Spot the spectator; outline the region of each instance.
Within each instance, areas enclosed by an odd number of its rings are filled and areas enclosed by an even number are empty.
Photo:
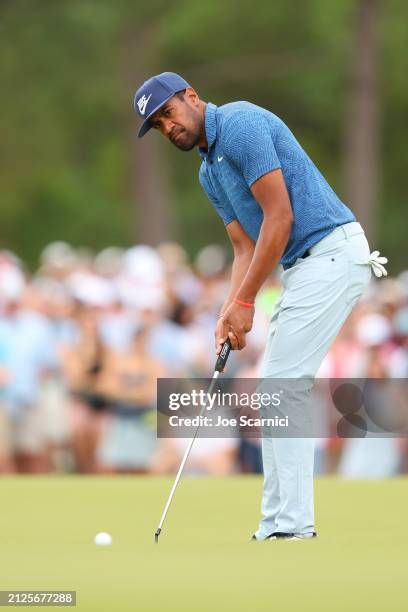
[[[156,446],[155,420],[156,388],[157,378],[165,376],[165,370],[159,361],[150,354],[147,345],[148,330],[142,326],[134,334],[130,350],[125,352],[108,352],[104,365],[99,377],[98,392],[104,396],[109,403],[111,410],[111,415],[107,423],[98,453],[99,471],[106,472],[123,472],[146,473],[149,469],[153,452]]]
[[[81,473],[93,473],[96,468],[95,462],[96,452],[99,445],[107,407],[106,400],[97,390],[98,377],[103,369],[107,351],[101,341],[98,330],[96,311],[79,306],[77,315],[78,341],[72,346],[66,348],[64,355],[64,365],[71,396],[71,406],[70,415],[73,452],[76,469]]]

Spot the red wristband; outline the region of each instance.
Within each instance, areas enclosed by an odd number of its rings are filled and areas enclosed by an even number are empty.
[[[233,301],[237,304],[243,307],[248,308],[252,308],[256,305],[253,303],[248,303],[240,300],[236,298],[234,298]]]

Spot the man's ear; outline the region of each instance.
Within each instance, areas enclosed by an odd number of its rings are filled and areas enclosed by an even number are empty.
[[[191,87],[188,87],[185,92],[185,96],[188,101],[191,105],[198,106],[199,102],[199,97],[196,91]]]

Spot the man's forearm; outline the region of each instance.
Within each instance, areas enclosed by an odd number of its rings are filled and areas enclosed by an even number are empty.
[[[289,238],[292,224],[290,219],[277,221],[276,219],[264,219],[253,256],[250,265],[242,282],[238,290],[234,295],[241,300],[246,302],[253,303],[259,290],[272,270],[276,267],[283,253]]]
[[[239,254],[234,256],[234,260],[232,266],[230,286],[228,295],[221,309],[221,314],[225,311],[236,295],[249,269],[253,256],[254,250],[249,249]]]

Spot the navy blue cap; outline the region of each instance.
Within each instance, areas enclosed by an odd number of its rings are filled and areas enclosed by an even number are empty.
[[[138,89],[134,97],[134,108],[139,115],[144,119],[143,123],[139,131],[138,136],[140,139],[151,127],[149,121],[150,117],[163,105],[172,97],[177,93],[190,87],[186,80],[177,74],[172,72],[165,72],[150,78],[144,82],[142,86]]]

